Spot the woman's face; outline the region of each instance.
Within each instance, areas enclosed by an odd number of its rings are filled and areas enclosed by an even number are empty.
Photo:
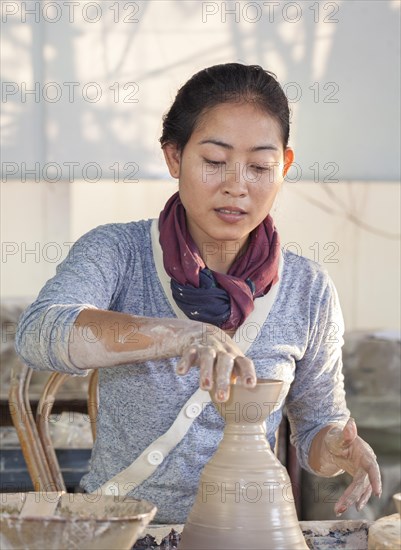
[[[235,256],[244,246],[251,231],[263,221],[270,211],[285,175],[293,159],[293,151],[288,147],[284,152],[279,124],[270,116],[249,103],[223,103],[205,112],[182,152],[173,144],[164,145],[164,153],[171,175],[179,180],[179,195],[186,211],[188,228],[207,265],[211,266],[206,256],[218,251],[227,251],[227,258],[231,264]]]

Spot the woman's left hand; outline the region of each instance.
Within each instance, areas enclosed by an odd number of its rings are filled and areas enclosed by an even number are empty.
[[[370,446],[362,439],[357,435],[357,428],[354,419],[350,418],[343,429],[334,427],[327,432],[323,441],[323,451],[322,462],[328,461],[349,473],[353,478],[352,482],[339,499],[334,508],[335,514],[340,515],[354,504],[359,512],[364,507],[373,492],[376,496],[381,497],[381,477],[375,454]]]

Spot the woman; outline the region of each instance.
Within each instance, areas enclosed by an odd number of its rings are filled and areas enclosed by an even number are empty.
[[[82,237],[21,318],[17,335],[17,350],[27,364],[36,369],[58,370],[84,376],[88,369],[99,368],[100,406],[90,471],[81,482],[83,489],[92,493],[114,478],[119,490],[156,503],[159,523],[185,522],[197,490],[201,470],[215,450],[222,433],[223,422],[205,397],[192,397],[198,388],[213,389],[219,401],[227,401],[230,379],[253,388],[257,377],[284,380],[280,409],[268,426],[268,437],[272,446],[285,400],[299,461],[306,470],[328,477],[347,470],[354,480],[334,508],[339,515],[354,503],[360,510],[372,493],[381,494],[379,470],[372,450],[360,437],[345,405],[341,361],[343,323],[337,293],[327,273],[316,263],[280,249],[279,237],[269,213],[295,155],[289,145],[289,112],[287,99],[274,76],[260,67],[229,63],[199,71],[181,88],[164,120],[161,144],[171,176],[179,181],[179,192],[168,201],[157,222],[152,220],[100,226]],[[167,443],[177,417],[187,423],[186,434]]]

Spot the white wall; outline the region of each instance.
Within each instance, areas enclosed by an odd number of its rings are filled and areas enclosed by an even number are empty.
[[[292,144],[296,149],[304,180],[314,179],[319,164],[321,179],[330,177],[333,167],[339,180],[380,181],[399,179],[400,64],[399,59],[400,22],[400,2],[396,0],[308,1],[252,2],[180,0],[120,1],[120,13],[116,14],[115,1],[82,2],[70,15],[71,3],[61,1],[57,12],[52,1],[29,1],[23,2],[1,2],[14,8],[15,14],[6,16],[3,5],[2,46],[2,73],[6,94],[3,110],[4,123],[3,162],[16,163],[16,173],[12,176],[13,165],[8,165],[7,179],[24,175],[24,161],[29,169],[38,161],[41,179],[56,177],[61,169],[64,178],[69,178],[68,163],[75,162],[75,179],[94,178],[97,170],[84,167],[89,163],[98,163],[103,178],[114,177],[118,165],[121,180],[137,169],[135,178],[164,178],[167,174],[157,141],[160,134],[162,114],[167,110],[179,86],[197,71],[209,65],[231,61],[260,64],[277,74],[293,106]],[[24,5],[36,10],[36,14],[25,14]],[[38,97],[25,91],[36,87]],[[45,163],[56,163],[52,170]]]

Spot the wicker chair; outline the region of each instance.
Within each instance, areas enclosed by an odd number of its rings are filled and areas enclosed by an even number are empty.
[[[36,418],[33,417],[29,396],[29,387],[33,370],[21,363],[13,368],[11,375],[9,397],[9,404],[12,420],[17,432],[23,454],[35,491],[66,491],[65,485],[53,444],[51,440],[49,426],[49,419],[59,388],[70,378],[68,374],[57,372],[50,375],[41,395],[36,414]],[[90,418],[93,440],[96,436],[96,421],[98,406],[98,370],[93,370],[90,374],[88,389],[88,413]]]

